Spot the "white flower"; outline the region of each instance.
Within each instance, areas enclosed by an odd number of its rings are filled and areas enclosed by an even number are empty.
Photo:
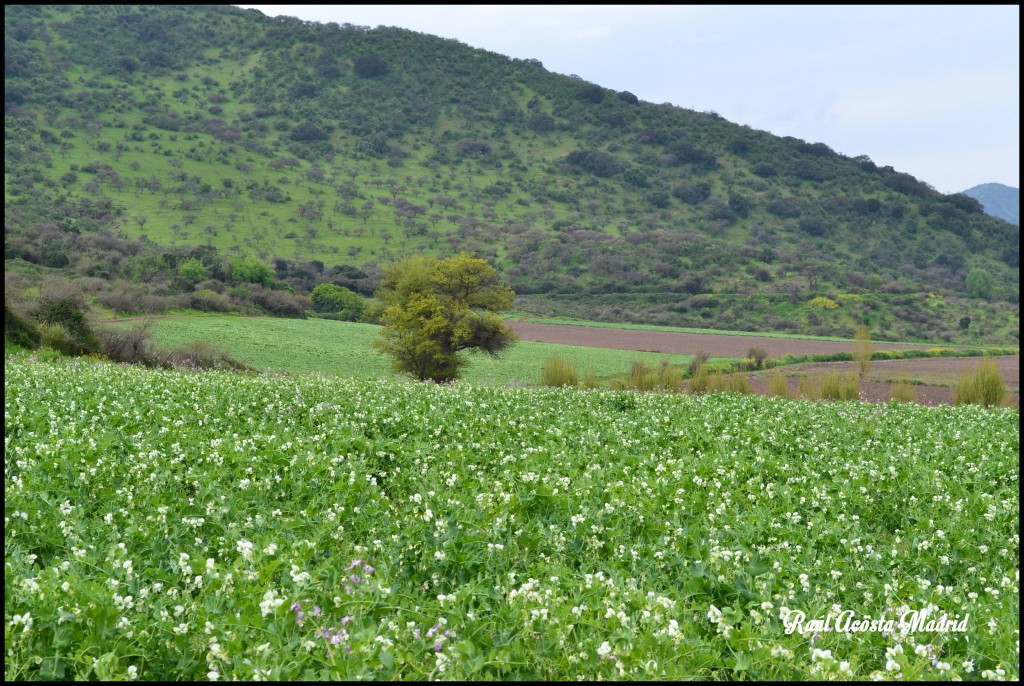
[[[216,671],[216,670],[212,670],[207,673],[207,676],[210,681],[214,681],[218,680],[219,676],[219,672]]]
[[[33,623],[33,620],[30,613],[26,613],[23,615],[15,615],[12,619],[12,626],[24,625],[23,633],[27,633],[30,629]]]
[[[265,617],[270,614],[284,603],[284,598],[277,598],[275,592],[272,588],[264,594],[263,600],[260,604],[262,615]]]
[[[236,544],[236,549],[246,560],[251,559],[254,546],[252,542],[245,539],[240,539]]]
[[[825,650],[814,648],[812,654],[812,662],[815,662],[819,660],[829,660],[833,659],[832,654],[830,650]]]
[[[852,674],[851,666],[849,661],[841,661],[839,664],[839,670],[841,674],[847,675]]]
[[[886,671],[901,671],[901,666],[896,661],[891,658],[889,658],[886,663]]]
[[[967,660],[962,663],[963,670],[968,673],[972,673],[974,670],[974,664],[973,660]]]
[[[597,650],[598,656],[605,656],[611,653],[612,649],[609,643],[605,640]]]
[[[138,677],[138,669],[136,665],[131,665],[127,667],[127,678],[130,680],[136,680]]]
[[[716,624],[720,622],[723,616],[721,611],[714,605],[710,605],[709,612],[708,610],[707,616],[710,622]]]

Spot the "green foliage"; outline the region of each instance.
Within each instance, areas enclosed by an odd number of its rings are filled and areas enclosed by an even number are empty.
[[[855,332],[853,342],[853,358],[858,364],[859,377],[862,381],[869,368],[870,369],[872,357],[872,350],[870,333],[866,325],[862,325],[858,326]]]
[[[790,398],[791,397],[786,378],[777,367],[768,377],[768,387],[767,392],[770,397]]]
[[[303,22],[230,6],[84,6],[17,8],[6,14],[6,255],[71,276],[105,279],[121,304],[150,313],[180,306],[198,287],[210,311],[224,308],[223,288],[175,272],[185,258],[200,259],[212,280],[231,286],[224,259],[192,253],[199,249],[289,263],[276,277],[303,296],[325,281],[371,295],[382,265],[408,254],[435,256],[470,250],[488,259],[536,312],[694,327],[842,335],[870,312],[874,334],[888,339],[1011,344],[1019,328],[1015,302],[1019,273],[1019,233],[960,196],[945,197],[909,176],[814,144],[740,127],[713,113],[651,103],[545,70],[535,60],[515,60],[414,31]],[[788,302],[830,292],[856,292],[867,299],[809,322],[807,306]],[[303,308],[261,292],[235,291],[229,308],[299,314]],[[989,271],[993,284],[984,312],[974,313],[963,266]],[[790,256],[812,255],[821,266],[809,288],[794,295],[813,276]],[[947,311],[939,313],[914,297],[931,291],[945,298]],[[362,273],[358,279],[340,278],[340,267]],[[961,331],[954,323],[969,314],[973,325]],[[140,251],[124,238],[148,237]],[[691,302],[680,294],[715,296]]]
[[[237,283],[244,283],[259,284],[265,287],[270,287],[275,275],[274,270],[256,258],[248,256],[233,257],[229,260],[231,279]]]
[[[991,275],[987,270],[975,268],[970,271],[966,278],[966,284],[971,297],[988,300],[992,297],[994,283]]]
[[[71,355],[79,355],[99,351],[99,344],[86,318],[87,308],[82,295],[72,290],[70,285],[63,283],[54,283],[49,285],[33,306],[33,314],[35,321],[40,325],[41,344]]]
[[[550,387],[576,387],[578,384],[578,377],[576,369],[574,365],[563,357],[556,355],[552,355],[546,359],[542,373],[541,384]]]
[[[747,352],[747,357],[751,359],[754,363],[756,369],[761,369],[768,355],[764,348],[758,347],[750,347]]]
[[[958,379],[954,391],[954,405],[975,404],[990,407],[1000,406],[1007,402],[1008,398],[1005,381],[997,363],[987,356],[973,368],[965,367]]]
[[[11,308],[10,304],[5,300],[5,323],[4,327],[5,343],[9,343],[23,348],[32,349],[39,347],[41,339],[39,329]]]
[[[378,55],[360,55],[354,62],[353,67],[355,74],[362,78],[377,78],[386,75],[389,70],[387,62]]]
[[[860,396],[860,382],[857,377],[850,375],[841,375],[837,372],[831,372],[824,375],[821,381],[821,389],[820,393],[822,399],[846,401],[849,400],[858,400]]]
[[[702,394],[710,391],[710,384],[708,368],[706,364],[702,362],[698,362],[695,357],[695,364],[690,367],[689,374],[690,378],[688,390],[692,394]]]
[[[918,402],[919,395],[916,385],[912,384],[906,377],[892,381],[890,384],[890,397],[892,402],[914,403]]]
[[[384,309],[379,316],[384,326],[373,347],[392,357],[394,371],[412,374],[416,379],[448,382],[455,380],[467,361],[459,353],[464,350],[479,350],[495,357],[515,343],[515,337],[496,313],[511,308],[514,292],[499,282],[496,270],[482,259],[462,254],[456,257],[438,260],[415,257],[391,265],[385,271],[376,298]]]
[[[314,288],[310,295],[315,311],[331,314],[344,321],[357,321],[361,318],[366,306],[365,300],[357,294],[344,287],[328,283],[322,283]]]
[[[155,371],[88,361],[39,363],[25,355],[5,360],[5,447],[9,456],[5,487],[6,677],[12,681],[71,680],[390,680],[716,680],[884,679],[896,660],[903,681],[1017,677],[1015,643],[1019,612],[1011,591],[1017,565],[1019,411],[971,407],[803,403],[732,394],[706,397],[391,383],[295,376]],[[992,626],[961,642],[948,633],[916,631],[918,646],[942,639],[941,664],[908,648],[887,657],[877,632],[821,632],[811,653],[806,635],[786,634],[777,590],[790,588],[810,617],[835,605],[893,619],[893,599],[912,608],[938,601],[933,584],[972,589],[980,578],[1010,580],[999,594],[979,592],[970,609]],[[851,559],[849,541],[869,539],[885,556]],[[950,565],[956,551],[992,550]],[[973,454],[971,470],[956,458]]]
[[[204,264],[199,260],[195,258],[189,258],[182,261],[178,267],[178,274],[183,277],[195,282],[202,281],[208,277],[208,273]]]

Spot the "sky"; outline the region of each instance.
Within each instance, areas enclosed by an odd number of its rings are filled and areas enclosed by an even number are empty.
[[[672,104],[700,111],[714,111],[732,123],[825,145],[846,156],[868,155],[876,164],[911,174],[943,193],[955,193],[990,181],[1019,188],[1019,5],[951,6],[851,6],[533,5],[280,5],[252,6],[269,16],[288,15],[306,20],[373,27],[394,26],[447,38],[510,57],[539,59],[550,72],[575,75],[603,87],[632,92],[643,101]]]

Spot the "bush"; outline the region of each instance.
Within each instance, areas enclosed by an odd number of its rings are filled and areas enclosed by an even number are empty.
[[[339,319],[345,321],[358,321],[361,317],[365,308],[365,301],[361,296],[344,287],[329,283],[321,283],[313,289],[310,296],[314,309],[319,312],[334,314]]]
[[[917,388],[906,379],[899,379],[892,382],[890,386],[890,400],[894,402],[918,402],[919,398]]]
[[[542,374],[542,385],[552,387],[575,387],[578,382],[577,372],[572,363],[558,355],[550,355],[546,360]]]
[[[709,354],[699,349],[696,353],[688,368],[687,372],[688,376],[692,378],[697,372],[698,368],[706,366],[709,356]]]
[[[82,352],[72,336],[65,326],[61,324],[44,324],[40,327],[41,341],[42,346],[59,352],[66,355],[80,355]]]
[[[649,391],[654,390],[657,386],[657,375],[643,360],[635,360],[631,365],[627,383],[629,388],[639,391]]]
[[[41,337],[38,328],[14,311],[5,300],[5,341],[24,348],[34,349],[40,347]]]
[[[790,394],[787,382],[785,376],[777,369],[769,375],[768,380],[767,394],[771,397],[778,397],[789,398]]]
[[[805,375],[800,377],[798,381],[797,396],[803,398],[813,400],[821,399],[822,395],[821,381],[818,377]]]
[[[709,389],[711,393],[730,392],[749,394],[753,392],[747,375],[742,373],[725,374],[720,370],[716,370],[709,376]]]
[[[680,392],[682,388],[682,372],[676,367],[672,366],[668,359],[663,359],[658,372],[657,387],[661,390],[676,393]]]
[[[152,321],[148,320],[141,324],[128,328],[114,327],[101,328],[97,331],[97,335],[102,353],[112,361],[153,366],[155,362],[152,347],[149,340],[151,333]]]
[[[584,374],[582,386],[586,389],[595,389],[600,387],[600,382],[593,364],[588,362]]]
[[[187,371],[192,371],[208,369],[217,369],[237,371],[248,371],[252,369],[250,366],[233,359],[226,353],[217,349],[206,340],[194,340],[168,353],[157,353],[158,356],[164,356],[160,366],[166,366]]]
[[[709,382],[707,366],[702,361],[695,366],[691,365],[689,390],[691,394],[702,394],[708,392],[709,388]],[[702,353],[698,353],[698,357],[703,354],[706,360],[706,355]],[[698,362],[696,357],[694,362]]]
[[[43,344],[66,353],[76,355],[99,351],[99,345],[93,332],[86,321],[86,306],[80,293],[71,289],[67,283],[55,282],[46,285],[34,308],[34,318],[42,327],[41,332]],[[46,343],[48,334],[54,346]]]
[[[767,356],[767,352],[763,348],[757,347],[748,348],[747,357],[753,360],[754,364],[757,369],[761,369]]]
[[[1000,406],[1007,402],[1009,397],[1006,388],[1005,382],[996,362],[987,356],[972,370],[966,366],[958,379],[954,392],[954,404],[958,406],[966,404],[977,404],[987,407]]]
[[[857,377],[848,375],[840,376],[838,372],[830,372],[823,377],[821,384],[821,398],[828,400],[858,400],[860,396],[860,383]]]

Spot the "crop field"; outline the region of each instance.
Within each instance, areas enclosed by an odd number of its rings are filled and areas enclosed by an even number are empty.
[[[157,371],[80,359],[45,363],[21,353],[5,358],[5,678],[10,680],[517,679],[1019,679],[1019,411],[1012,409],[801,402],[731,394],[688,396],[455,384],[448,386],[320,376]]]
[[[376,353],[370,345],[381,329],[376,325],[315,319],[302,320],[261,317],[188,316],[154,319],[153,333],[154,341],[165,346],[179,346],[197,339],[207,340],[233,357],[260,369],[293,372],[307,372],[369,379],[394,378],[389,359]],[[645,356],[634,351],[606,349],[549,343],[522,341],[496,360],[482,353],[470,353],[465,377],[470,383],[488,385],[534,385],[538,383],[545,360],[549,355],[559,355],[575,363],[581,373],[588,364],[592,364],[599,379],[627,372],[632,362]],[[675,365],[687,365],[693,356],[677,354],[646,355],[650,361],[670,360]]]

